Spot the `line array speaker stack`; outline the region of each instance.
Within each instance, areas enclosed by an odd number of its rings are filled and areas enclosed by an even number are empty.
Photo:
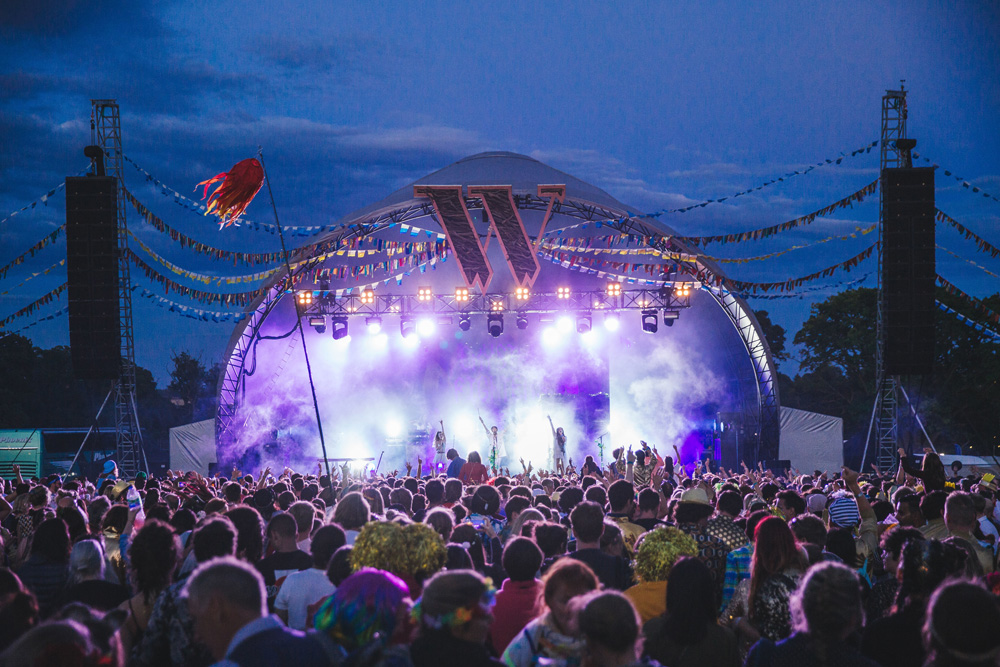
[[[121,339],[119,313],[118,224],[117,184],[115,177],[87,176],[66,178],[66,218],[68,298],[71,357],[75,377],[82,379],[118,379],[121,367],[120,355]]]
[[[931,373],[934,357],[935,276],[935,197],[933,168],[886,168],[882,175],[883,199],[883,281],[885,340],[884,368],[887,375],[926,375]]]

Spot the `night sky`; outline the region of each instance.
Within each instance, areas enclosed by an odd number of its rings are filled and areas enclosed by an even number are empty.
[[[26,205],[88,165],[81,148],[90,142],[90,98],[115,98],[121,103],[124,153],[172,188],[194,197],[193,186],[263,148],[282,224],[326,225],[420,177],[472,153],[496,149],[525,153],[602,188],[639,211],[669,209],[728,195],[868,144],[879,137],[880,97],[904,79],[909,93],[909,135],[919,140],[916,152],[1000,198],[1000,5],[993,2],[930,2],[919,0],[759,3],[637,3],[575,2],[569,7],[537,2],[477,3],[162,2],[38,0],[3,4],[0,13],[0,218]],[[873,151],[730,201],[660,219],[683,235],[716,234],[774,224],[811,212],[859,189],[877,177],[878,153]],[[188,320],[144,300],[135,301],[137,361],[166,383],[171,353],[188,350],[209,364],[220,361],[233,325]],[[233,250],[275,251],[278,239],[246,228],[218,231],[211,221],[178,206],[126,166],[126,186],[167,223],[206,243]],[[776,260],[726,266],[731,276],[756,282],[799,277],[848,258],[875,241],[873,235],[787,254]],[[877,221],[877,196],[868,202],[767,242],[709,247],[712,254],[744,258],[850,231]],[[64,238],[8,272],[0,288],[0,320],[65,281],[65,267],[19,284],[65,257]],[[938,172],[937,206],[996,245],[1000,245],[1000,205]],[[4,265],[66,220],[61,192],[52,201],[1,223],[0,263]],[[875,285],[875,260],[819,284],[830,287],[798,299],[749,301],[795,334],[815,301],[837,291],[841,282],[872,273],[864,285]],[[207,273],[248,273],[248,268],[215,264],[173,243],[132,216],[134,230],[148,244],[180,266]],[[940,251],[938,272],[971,295],[984,296],[1000,291],[1000,279]],[[939,226],[938,244],[999,274],[1000,264],[950,229]],[[24,331],[42,348],[69,342],[65,315]],[[253,220],[272,222],[269,201],[261,195],[247,213]],[[15,330],[66,305],[64,298],[8,326]],[[135,271],[133,282],[156,289]]]

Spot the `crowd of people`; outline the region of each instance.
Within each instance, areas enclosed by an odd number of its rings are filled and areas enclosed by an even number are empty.
[[[570,458],[558,471],[488,468],[478,453],[449,451],[447,472],[424,474],[422,460],[404,472],[352,474],[349,468],[204,476],[188,471],[123,479],[111,463],[96,480],[60,477],[4,479],[1,513],[4,567],[0,569],[0,665],[122,665],[157,666],[252,665],[433,667],[495,665],[722,667],[754,666],[899,667],[1000,665],[1000,574],[996,573],[1000,518],[996,480],[979,470],[947,472],[936,454],[927,451],[918,467],[903,450],[894,471],[833,471],[708,470],[700,463],[683,467],[644,444],[635,451],[618,449],[607,467],[588,457],[578,471]]]

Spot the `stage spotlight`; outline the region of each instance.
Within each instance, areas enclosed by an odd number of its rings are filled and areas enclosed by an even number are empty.
[[[642,330],[646,333],[655,334],[658,329],[658,313],[656,309],[650,309],[641,311],[642,319]]]
[[[573,330],[574,324],[573,320],[568,316],[563,316],[558,319],[556,323],[556,327],[558,331],[564,334],[571,332]]]
[[[360,300],[363,305],[370,305],[374,304],[375,299],[373,290],[363,290],[360,295]]]
[[[528,325],[528,320],[526,314],[522,313],[518,313],[516,321],[516,325],[519,330],[523,330],[527,329]]]
[[[469,289],[466,287],[457,287],[455,291],[455,300],[458,302],[465,302],[469,301]]]
[[[429,318],[421,318],[417,323],[416,328],[417,332],[420,336],[427,337],[433,335],[436,327],[434,321]]]
[[[459,319],[459,329],[464,332],[470,331],[471,326],[471,317],[467,315],[462,315]]]
[[[404,339],[416,336],[415,322],[410,318],[404,318],[406,317],[400,319],[400,331],[401,335]]]
[[[367,317],[366,320],[366,325],[367,329],[370,334],[377,334],[381,332],[382,326],[382,321],[380,317]]]
[[[430,301],[433,296],[432,287],[419,287],[417,294],[418,301],[423,302]]]
[[[344,338],[348,335],[348,321],[346,317],[334,317],[331,322],[332,326],[332,336],[334,340],[340,340]]]
[[[495,338],[499,337],[504,331],[504,324],[503,315],[491,313],[487,318],[487,325],[489,334]]]
[[[576,328],[578,333],[583,334],[590,332],[592,329],[592,316],[589,314],[578,315],[576,322]]]
[[[550,347],[556,347],[563,339],[561,335],[554,326],[546,326],[542,331],[542,341],[545,346]]]
[[[557,299],[569,299],[570,295],[570,288],[566,287],[557,287]]]
[[[502,300],[495,300],[491,302],[491,311],[496,312],[502,312],[504,309],[504,305]]]
[[[690,296],[691,292],[691,283],[675,283],[673,291],[675,296],[681,298],[686,298]]]
[[[611,282],[607,284],[606,291],[607,295],[612,297],[616,297],[621,295],[622,289],[621,283],[617,282]]]
[[[679,318],[679,311],[671,310],[665,310],[663,313],[663,321],[665,326],[673,326],[674,322]]]
[[[297,294],[297,301],[300,306],[310,306],[313,300],[313,295],[311,291],[299,291]]]
[[[616,313],[608,313],[605,317],[604,324],[605,328],[609,331],[617,331],[620,326],[620,316]]]
[[[314,316],[309,318],[309,325],[314,328],[317,333],[321,334],[325,333],[326,329],[326,322],[324,316]]]
[[[515,296],[517,300],[522,301],[528,299],[530,293],[528,287],[517,287],[515,291]]]

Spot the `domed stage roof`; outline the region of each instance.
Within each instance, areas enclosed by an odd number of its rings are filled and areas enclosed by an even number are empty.
[[[420,442],[443,421],[448,443],[462,452],[486,446],[486,422],[500,425],[509,457],[552,458],[541,451],[552,438],[545,415],[567,427],[569,457],[610,456],[611,447],[650,441],[666,453],[680,443],[685,461],[711,452],[724,465],[777,458],[779,425],[775,368],[758,323],[744,301],[724,288],[721,271],[660,221],[642,217],[601,189],[529,157],[513,153],[493,152],[470,156],[430,174],[345,218],[316,242],[292,252],[296,309],[285,275],[271,281],[229,340],[216,423],[221,460],[236,460],[250,452],[266,461],[316,459],[318,437],[297,318],[301,317],[330,459],[386,458],[392,468],[422,452]]]

